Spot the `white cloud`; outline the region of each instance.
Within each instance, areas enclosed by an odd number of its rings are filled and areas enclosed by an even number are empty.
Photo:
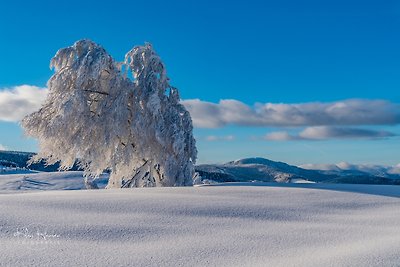
[[[0,150],[7,150],[7,147],[2,145],[1,143],[0,145]]]
[[[236,138],[232,135],[222,136],[209,135],[211,136],[208,136],[204,139],[207,141],[213,142],[214,141],[232,141]]]
[[[309,103],[291,104],[258,103],[251,107],[237,100],[222,100],[218,103],[214,103],[193,99],[181,101],[191,114],[195,127],[204,128],[215,128],[228,125],[251,126],[273,126],[290,127],[313,126],[339,126],[362,125],[393,125],[400,124],[400,105],[392,102],[381,100],[350,99],[336,102],[327,103],[313,102]],[[9,88],[0,89],[0,121],[19,121],[25,116],[40,108],[48,93],[48,89],[29,85],[22,85]],[[308,127],[298,135],[291,135],[285,131],[271,133],[264,138],[271,140],[288,140],[309,139],[314,140],[332,138],[375,138],[393,136],[388,132],[381,132],[350,128],[326,127]],[[209,136],[207,141],[220,140],[232,140],[232,137],[217,137]]]
[[[400,105],[389,101],[379,100],[351,99],[335,102],[327,103],[313,102],[309,103],[291,104],[258,103],[251,107],[237,100],[222,100],[218,103],[214,103],[198,100],[200,99],[194,99],[190,100],[183,100],[182,102],[191,114],[195,127],[206,128],[215,128],[227,125],[252,126],[315,126],[338,125],[391,125],[400,124]],[[5,121],[19,121],[26,115],[40,108],[40,107],[47,95],[48,89],[29,85],[22,85],[9,88],[0,89],[0,120]]]
[[[333,171],[340,171],[341,169],[335,164],[305,164],[298,166],[298,167],[309,170],[316,170]]]
[[[286,131],[281,131],[268,133],[264,138],[264,139],[272,141],[278,141],[301,140],[316,140],[339,139],[377,139],[396,136],[395,134],[387,131],[378,131],[367,129],[354,128],[344,127],[320,126],[313,127],[308,127],[303,130],[297,134],[290,134]]]
[[[199,100],[199,99],[183,100],[182,102],[191,114],[195,127],[206,128],[213,128],[222,127],[228,125],[251,126],[275,126],[294,127],[307,126],[348,125],[393,125],[400,124],[400,104],[382,100],[350,99],[336,102],[324,103],[316,102],[293,104],[258,103],[251,107],[237,100],[222,100],[218,103],[213,103]]]
[[[374,138],[378,138],[391,137],[396,135],[386,131],[378,131],[366,129],[339,127],[320,126],[318,127],[309,127],[305,129],[299,133],[299,137],[303,139],[315,140],[334,139],[359,139],[368,138],[366,139]]]
[[[31,113],[36,110],[38,110],[45,99],[47,94],[47,89],[34,86],[26,85],[22,85],[9,88],[0,89],[0,121],[7,121],[14,122],[19,121],[25,116]]]
[[[398,165],[392,167],[389,171],[390,174],[395,174],[400,175],[400,164],[396,164]]]
[[[275,132],[272,132],[267,134],[265,137],[266,140],[275,141],[286,141],[293,140],[297,139],[296,136],[291,135],[286,131],[279,131]]]
[[[393,166],[380,165],[368,164],[353,164],[346,162],[342,162],[335,164],[306,164],[298,166],[305,169],[315,170],[336,171],[358,171],[370,174],[384,177],[388,174],[393,174],[397,175],[400,174],[400,164]]]

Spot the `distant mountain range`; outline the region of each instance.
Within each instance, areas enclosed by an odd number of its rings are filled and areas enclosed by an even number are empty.
[[[346,163],[340,163],[336,165],[304,165],[300,167],[295,166],[262,158],[247,158],[222,164],[205,164],[196,166],[196,172],[198,172],[203,182],[242,182],[247,181],[270,182],[281,182],[285,183],[292,182],[312,182],[335,183],[370,184],[391,184],[400,185],[400,166],[393,167],[362,165],[353,165]],[[27,152],[5,151],[0,151],[0,165],[8,167],[15,167],[48,172],[57,171],[58,164],[47,166],[42,162],[28,166],[27,161],[35,154]],[[72,170],[80,170],[76,165]]]
[[[29,166],[27,162],[31,157],[35,155],[35,153],[28,152],[10,151],[1,151],[0,149],[0,165],[2,166],[9,167],[24,168],[38,171],[51,172],[57,171],[60,165],[56,164],[47,166],[44,161],[42,161],[38,163],[33,164]],[[75,165],[72,170],[76,172],[79,168]]]
[[[391,173],[393,168],[385,167],[380,167],[378,173],[377,168],[364,169],[365,171],[358,169],[341,169],[338,167],[334,169],[316,170],[302,168],[286,164],[286,163],[273,161],[263,158],[248,158],[229,162],[224,164],[206,164],[196,166],[196,171],[200,174],[203,181],[208,180],[216,182],[234,182],[251,181],[274,182],[313,182],[336,183],[369,184],[393,184],[400,185],[400,175],[395,173]],[[310,169],[312,166],[308,166]]]

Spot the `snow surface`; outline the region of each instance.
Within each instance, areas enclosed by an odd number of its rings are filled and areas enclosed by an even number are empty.
[[[177,188],[148,188],[33,192],[0,194],[0,266],[398,266],[400,259],[400,187],[377,185],[230,183],[218,185]]]
[[[38,171],[27,169],[21,168],[5,167],[0,165],[0,175],[20,174],[34,173],[38,173]]]
[[[18,174],[8,174],[8,173],[0,175],[0,194],[9,191],[17,190],[21,191],[42,190],[80,190],[86,188],[84,184],[83,171],[51,172],[31,172],[23,170],[20,170],[15,172]],[[100,178],[96,180],[100,188],[104,188],[106,186],[108,179],[108,174],[102,174]]]

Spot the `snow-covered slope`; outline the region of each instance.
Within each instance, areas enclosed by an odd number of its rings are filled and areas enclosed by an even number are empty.
[[[196,166],[196,171],[199,172],[203,179],[207,179],[219,182],[230,182],[253,181],[274,182],[272,181],[281,182],[289,182],[293,179],[318,179],[318,172],[310,170],[306,170],[281,162],[277,162],[262,158],[248,158],[221,164],[208,164]]]
[[[28,169],[15,167],[7,167],[0,165],[0,175],[4,175],[19,174],[25,174],[38,173],[38,171],[36,171]]]
[[[294,166],[281,162],[277,162],[262,158],[248,158],[221,164],[209,164],[196,166],[196,171],[199,172],[203,180],[208,180],[220,182],[231,182],[254,181],[252,180],[267,182],[292,182],[302,180],[315,182],[338,183],[350,183],[383,184],[400,184],[400,175],[393,174],[379,175],[377,173],[356,171],[343,170],[337,167],[337,169],[319,170],[306,169]]]
[[[17,174],[10,174],[0,175],[0,194],[9,191],[21,190],[25,191],[34,190],[76,190],[85,189],[83,178],[83,172],[79,171],[68,171],[66,172],[35,172],[29,173],[29,172]],[[108,179],[108,175],[104,173],[97,181],[100,188],[104,188],[107,183]]]
[[[0,165],[6,166],[9,167],[16,167],[22,169],[28,169],[28,168],[32,170],[39,171],[53,172],[58,170],[59,166],[58,162],[57,164],[47,166],[45,162],[44,161],[37,163],[32,164],[30,165],[27,163],[30,158],[35,155],[37,154],[35,153],[28,152],[10,151],[0,151]],[[79,170],[78,166],[76,164],[71,170],[75,171]]]
[[[242,186],[249,184],[179,188],[158,188],[107,190],[51,191],[20,194],[0,194],[0,266],[299,266],[398,266],[400,245],[399,223],[400,219],[400,187],[395,186],[347,185],[325,185],[323,190],[312,187],[317,185],[275,184],[267,186]],[[356,188],[360,193],[350,192]]]
[[[299,167],[290,165],[282,162],[278,162],[262,158],[247,158],[222,164],[208,164],[195,166],[196,171],[199,172],[202,178],[206,182],[227,182],[260,181],[269,182],[273,181],[280,182],[315,182],[338,183],[379,184],[400,184],[400,165],[391,167],[387,166],[371,165],[357,165],[345,163],[333,164],[306,164]],[[28,166],[26,162],[34,153],[6,151],[0,151],[0,166],[2,162],[7,165],[18,167],[20,171],[27,172],[26,167],[36,171],[56,171],[59,165],[46,166],[43,162]],[[72,170],[80,170],[76,165]],[[0,170],[0,175],[5,173]]]

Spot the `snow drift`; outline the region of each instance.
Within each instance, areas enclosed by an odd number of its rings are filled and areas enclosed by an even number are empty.
[[[178,188],[149,188],[109,190],[52,191],[33,193],[0,195],[0,266],[246,266],[397,266],[399,261],[400,238],[398,223],[400,219],[400,205],[399,198],[384,196],[387,192],[400,197],[400,186],[358,186],[360,193],[336,191],[338,186],[349,187],[349,185],[326,185],[325,190],[306,188],[286,184],[286,187],[276,186],[226,186],[220,187],[210,186]]]

